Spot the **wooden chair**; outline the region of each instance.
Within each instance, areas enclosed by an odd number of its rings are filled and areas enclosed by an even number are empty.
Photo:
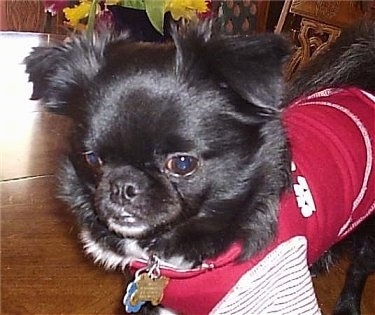
[[[276,33],[289,32],[295,43],[295,49],[286,72],[287,79],[300,67],[323,50],[340,35],[342,28],[347,26],[365,17],[373,15],[374,5],[375,1],[324,1],[285,0],[275,31]]]

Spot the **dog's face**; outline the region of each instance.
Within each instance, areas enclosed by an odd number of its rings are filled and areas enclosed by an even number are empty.
[[[38,48],[26,59],[27,69],[34,84],[34,98],[42,98],[50,109],[70,116],[76,124],[71,136],[71,150],[60,175],[61,196],[74,210],[82,227],[101,250],[114,252],[120,255],[128,255],[124,240],[136,240],[142,249],[157,252],[166,258],[181,254],[194,263],[221,250],[236,238],[245,239],[252,234],[256,244],[249,252],[264,244],[272,235],[276,212],[272,203],[286,183],[287,176],[279,170],[284,166],[285,143],[277,115],[277,107],[280,102],[282,61],[287,53],[286,44],[278,37],[272,35],[250,38],[211,38],[209,32],[203,27],[184,34],[174,34],[175,45],[134,43],[127,39],[97,38],[95,45],[83,37],[55,47]],[[274,183],[267,184],[271,176]],[[279,152],[275,156],[270,150]]]
[[[88,180],[83,183],[90,187],[98,216],[111,230],[125,237],[142,238],[186,221],[198,215],[208,215],[203,212],[205,201],[222,199],[227,189],[223,182],[233,181],[224,177],[236,175],[233,168],[244,167],[232,164],[233,154],[247,161],[250,149],[240,143],[245,137],[245,132],[257,132],[256,128],[239,126],[225,112],[230,110],[227,97],[207,84],[201,88],[177,81],[172,71],[160,72],[158,68],[148,67],[146,73],[138,73],[135,77],[120,73],[113,81],[93,90],[90,105],[96,108],[85,118],[87,127],[80,134],[79,145],[85,145],[79,150],[86,161],[86,171]],[[223,142],[232,142],[229,148],[220,147]],[[98,82],[105,82],[99,75]],[[241,134],[241,138],[232,141]],[[108,93],[109,89],[116,93]]]

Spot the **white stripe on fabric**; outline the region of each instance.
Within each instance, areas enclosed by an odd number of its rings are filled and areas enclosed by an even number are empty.
[[[243,275],[231,290],[227,294],[215,307],[209,315],[232,314],[240,315],[287,314],[299,314],[312,315],[321,314],[316,298],[307,264],[307,239],[303,236],[296,236],[281,244],[266,256],[264,259]]]
[[[360,90],[363,94],[373,102],[375,103],[375,95],[372,94],[366,91],[362,90]]]

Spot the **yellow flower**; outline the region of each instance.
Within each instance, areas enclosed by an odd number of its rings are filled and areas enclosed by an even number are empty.
[[[69,20],[68,24],[74,28],[76,28],[79,26],[81,18],[82,19],[88,17],[90,10],[91,5],[91,1],[89,0],[80,0],[82,1],[78,4],[80,5],[76,5],[72,8],[67,7],[63,9],[63,11],[67,20]]]
[[[178,20],[181,18],[185,19],[190,20],[195,18],[197,13],[204,13],[208,11],[208,7],[205,0],[166,0],[165,7],[165,12],[170,11],[173,19]]]

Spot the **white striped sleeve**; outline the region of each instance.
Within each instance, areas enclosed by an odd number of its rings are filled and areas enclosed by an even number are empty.
[[[231,314],[241,315],[284,314],[297,314],[312,315],[321,314],[316,298],[307,264],[307,242],[304,236],[297,236],[281,244],[271,252],[260,262],[250,270],[244,274],[227,295],[215,306],[210,315]]]

